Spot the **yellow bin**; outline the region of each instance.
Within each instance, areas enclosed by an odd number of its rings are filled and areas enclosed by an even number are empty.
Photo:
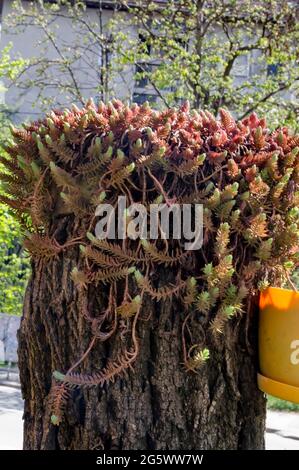
[[[299,403],[299,292],[283,289],[270,287],[260,294],[259,335],[259,354],[260,372],[258,375],[258,385],[261,390],[269,394],[292,402]]]

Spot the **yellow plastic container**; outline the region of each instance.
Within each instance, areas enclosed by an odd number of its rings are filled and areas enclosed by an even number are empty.
[[[259,354],[260,372],[258,375],[258,385],[261,390],[269,394],[292,402],[299,403],[299,292],[283,289],[270,287],[261,293],[260,298],[259,333]]]

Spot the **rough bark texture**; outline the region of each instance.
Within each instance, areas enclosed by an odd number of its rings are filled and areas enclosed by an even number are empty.
[[[263,394],[257,390],[256,379],[257,358],[256,353],[256,314],[253,310],[236,321],[229,322],[226,331],[217,344],[211,345],[211,358],[198,374],[187,373],[182,364],[182,352],[181,331],[184,315],[177,302],[171,299],[157,305],[148,298],[137,328],[141,349],[133,370],[102,388],[96,387],[74,391],[73,398],[69,403],[63,423],[58,427],[50,424],[49,394],[53,370],[66,371],[86,349],[91,337],[88,326],[78,310],[77,292],[70,278],[70,272],[77,263],[78,255],[75,247],[56,259],[46,262],[34,261],[32,276],[27,289],[23,317],[19,334],[19,362],[23,395],[25,399],[24,426],[24,449],[187,449],[262,449],[264,445],[265,415],[265,400]],[[106,343],[98,343],[79,370],[89,372],[105,365],[105,358],[113,356],[118,349],[121,339],[118,334],[115,339]],[[69,229],[67,220],[61,219],[55,235],[57,239],[63,241]],[[100,294],[95,293],[90,302],[97,310]],[[194,335],[201,333],[194,325]]]

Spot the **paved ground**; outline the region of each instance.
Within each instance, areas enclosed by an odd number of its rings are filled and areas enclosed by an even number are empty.
[[[0,450],[11,449],[22,449],[22,415],[23,403],[19,389],[5,386],[0,386]],[[269,450],[299,450],[299,413],[284,412],[278,411],[269,411],[267,418],[266,448]]]
[[[6,386],[0,386],[0,450],[11,450],[22,449],[22,437],[23,431],[22,429],[23,425],[22,421],[23,407],[23,399],[22,401],[20,390],[18,389]]]
[[[268,411],[267,418],[266,448],[269,450],[299,450],[299,413],[292,412],[272,411]]]

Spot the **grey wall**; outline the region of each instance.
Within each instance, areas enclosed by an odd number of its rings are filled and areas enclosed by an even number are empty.
[[[12,58],[20,57],[31,59],[35,57],[38,48],[40,52],[43,47],[47,47],[46,57],[54,61],[57,56],[57,52],[49,40],[45,44],[45,35],[39,27],[34,25],[27,27],[17,34],[6,27],[5,20],[12,10],[12,0],[4,0],[3,5],[0,47],[1,49],[12,41],[13,45],[10,54]],[[16,111],[18,116],[17,120],[21,121],[27,117],[38,116],[43,110],[42,103],[37,101],[39,87],[31,87],[21,91],[15,83],[5,92],[5,103],[11,110]],[[78,60],[73,68],[74,75],[84,98],[94,97],[96,93],[95,87],[99,79],[98,72],[88,65],[92,64],[96,70],[100,54],[100,48],[95,44],[93,48],[85,50],[82,58]],[[114,76],[111,82],[112,94],[123,100],[131,98],[134,86],[132,66],[127,66],[122,72]],[[82,36],[79,28],[66,18],[58,18],[53,25],[53,29],[60,45],[71,44]],[[54,65],[49,71],[48,78],[50,86],[47,90],[46,96],[55,96],[59,107],[67,106],[74,100],[64,94],[59,96],[56,81],[65,79]],[[98,22],[98,11],[94,8],[87,8],[85,15],[89,22]],[[103,10],[103,23],[107,22],[114,13],[110,10]],[[36,72],[32,69],[25,77],[34,79],[38,78]],[[126,12],[118,12],[117,14],[125,18]],[[28,7],[28,2],[23,2],[24,8]],[[125,32],[135,34],[133,30]]]
[[[9,42],[13,43],[11,54],[12,58],[20,56],[24,58],[31,58],[35,57],[37,49],[41,50],[44,45],[38,45],[39,41],[44,44],[44,35],[37,25],[28,27],[23,31],[17,34],[5,27],[5,19],[12,10],[12,0],[3,0],[2,23],[0,45],[0,49],[6,46]],[[30,87],[20,93],[16,83],[7,90],[4,97],[5,103],[11,111],[15,111],[14,120],[19,123],[28,118],[35,118],[40,116],[48,106],[43,107],[41,102],[37,99],[39,91],[39,87]],[[143,99],[147,94],[150,102],[156,93],[149,85],[144,88],[138,88],[134,80],[134,66],[126,66],[122,71],[114,74],[110,81],[111,95],[123,100],[134,100]],[[87,64],[96,65],[99,60],[97,53],[97,43],[92,50],[87,49],[83,57],[78,60],[74,69],[74,74],[85,98],[95,97],[96,93],[95,87],[99,80],[98,73]],[[234,83],[237,87],[251,76],[259,72],[262,66],[258,61],[259,51],[254,51],[250,54],[240,56],[233,67]],[[80,30],[66,18],[59,18],[52,27],[57,31],[59,44],[72,44],[72,38],[80,38]],[[58,107],[68,106],[74,100],[66,95],[59,95],[55,81],[65,79],[54,66],[49,71],[48,80],[51,86],[47,90],[48,96],[55,97]],[[85,15],[89,22],[98,23],[98,10],[94,8],[87,8]],[[115,14],[122,16],[124,27],[128,36],[136,36],[137,32],[126,24],[126,12],[122,11]],[[57,51],[48,41],[46,57],[54,61],[57,56]],[[103,10],[103,23],[107,22],[114,13],[110,10]],[[286,92],[282,95],[287,99],[295,99],[291,92]],[[35,72],[31,71],[27,77],[36,78]],[[28,1],[23,1],[24,7],[28,6]],[[219,41],[222,36],[219,32]]]
[[[17,316],[0,313],[0,362],[17,362],[17,330],[19,329],[21,317]]]

